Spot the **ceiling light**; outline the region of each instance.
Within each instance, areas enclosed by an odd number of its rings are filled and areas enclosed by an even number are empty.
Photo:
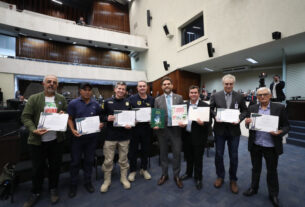
[[[78,42],[73,42],[73,44],[76,44]]]
[[[215,70],[205,67],[204,70],[212,72],[213,71]]]
[[[53,2],[61,5],[64,4],[60,1],[56,0],[52,0]]]
[[[254,63],[252,64],[256,64],[259,63],[255,60],[251,58],[249,58],[245,59],[249,62]]]

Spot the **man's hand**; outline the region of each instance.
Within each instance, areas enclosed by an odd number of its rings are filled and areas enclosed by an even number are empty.
[[[33,133],[41,136],[47,132],[49,131],[46,129],[37,129],[33,131]]]
[[[60,114],[64,114],[65,112],[61,110],[59,113]]]
[[[248,125],[252,122],[252,119],[250,118],[246,118],[245,120],[245,124]]]
[[[113,115],[108,115],[108,116],[107,120],[110,121],[114,121],[115,120],[115,116]]]
[[[186,127],[186,124],[182,124],[184,123],[180,121],[179,124],[178,122],[179,127],[183,128]]]
[[[277,130],[279,131],[273,131],[269,133],[272,135],[277,136],[283,133],[283,131],[281,130]]]
[[[156,126],[152,128],[155,130],[159,130],[159,128],[160,127]]]
[[[200,125],[203,126],[204,124],[205,123],[198,118],[196,122]]]
[[[125,125],[125,127],[124,128],[129,130],[129,129],[133,128],[129,125]]]
[[[101,129],[104,127],[104,123],[101,122],[99,126],[100,130]]]
[[[73,129],[71,130],[73,134],[75,137],[79,137],[83,135],[79,134],[77,130]]]

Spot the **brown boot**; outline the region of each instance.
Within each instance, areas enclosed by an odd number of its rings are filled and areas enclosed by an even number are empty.
[[[216,188],[220,188],[222,186],[223,182],[224,182],[222,178],[217,178],[215,182],[214,183],[214,187]]]
[[[238,194],[239,190],[238,186],[236,182],[237,181],[230,181],[230,188],[232,192],[232,193],[237,194]]]

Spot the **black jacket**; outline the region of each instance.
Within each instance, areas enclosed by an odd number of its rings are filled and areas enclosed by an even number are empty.
[[[286,98],[284,93],[283,92],[283,88],[285,87],[285,83],[284,81],[280,81],[276,86],[276,94],[277,96],[276,101],[280,101],[280,102],[285,100]],[[273,89],[274,83],[273,81],[270,85],[270,89],[273,94]]]

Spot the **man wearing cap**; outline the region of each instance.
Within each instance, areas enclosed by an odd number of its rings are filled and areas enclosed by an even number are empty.
[[[92,97],[92,86],[89,82],[85,82],[80,85],[80,97],[73,100],[69,103],[67,111],[69,115],[68,124],[71,130],[73,135],[71,139],[71,155],[70,174],[71,178],[70,183],[69,197],[73,198],[76,196],[77,192],[78,175],[81,164],[82,155],[84,155],[83,163],[84,177],[84,187],[89,193],[93,193],[95,190],[91,182],[92,169],[94,160],[94,155],[97,144],[99,134],[97,133],[90,134],[84,135],[79,134],[76,128],[75,123],[75,118],[82,118],[96,116],[100,116],[102,111],[99,105]],[[101,123],[100,128],[104,125]]]

